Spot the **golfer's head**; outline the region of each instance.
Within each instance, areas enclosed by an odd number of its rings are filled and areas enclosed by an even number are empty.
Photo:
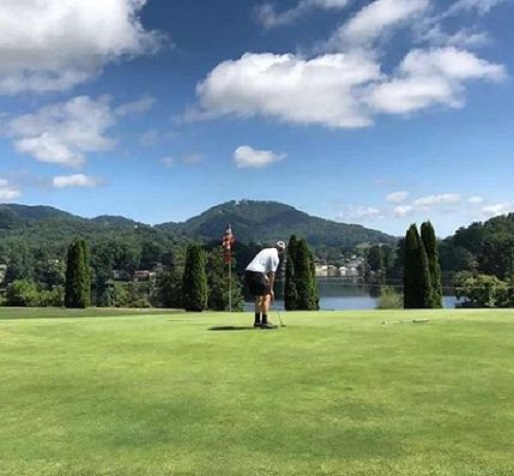
[[[275,247],[278,251],[279,254],[284,252],[286,248],[286,246],[284,242],[282,241],[278,241],[275,245]]]

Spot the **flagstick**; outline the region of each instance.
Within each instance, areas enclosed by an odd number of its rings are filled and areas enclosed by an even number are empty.
[[[231,314],[232,309],[232,305],[231,286],[231,251],[229,251],[229,258],[228,263],[229,271],[228,275],[229,279],[229,311]]]

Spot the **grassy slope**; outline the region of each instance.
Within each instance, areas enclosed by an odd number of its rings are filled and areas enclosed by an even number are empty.
[[[0,475],[76,476],[81,475],[294,475],[514,475],[514,412],[513,403],[514,311],[394,311],[303,313],[283,313],[287,328],[275,331],[249,330],[208,330],[214,327],[250,325],[252,315],[204,314],[156,314],[99,318],[0,319]],[[428,324],[392,322],[428,317]]]

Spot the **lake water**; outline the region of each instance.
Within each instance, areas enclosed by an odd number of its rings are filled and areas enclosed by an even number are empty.
[[[333,278],[331,279],[320,279],[317,281],[320,298],[320,310],[357,310],[376,309],[377,303],[377,296],[369,286],[342,279]],[[443,308],[455,308],[455,304],[459,302],[455,296],[450,293],[454,290],[450,288],[442,291],[445,294],[449,294],[443,296]],[[283,308],[283,301],[277,299],[275,305],[279,308]],[[247,308],[252,310],[252,304],[247,302]]]

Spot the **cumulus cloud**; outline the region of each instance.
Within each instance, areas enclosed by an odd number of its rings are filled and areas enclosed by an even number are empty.
[[[21,197],[21,191],[16,187],[9,183],[8,179],[0,178],[0,200],[5,201],[10,201]]]
[[[278,55],[269,53],[265,54],[244,54],[239,60],[222,62],[196,87],[203,115],[224,115],[231,114],[246,117],[261,115],[287,122],[302,124],[318,124],[336,127],[360,127],[371,124],[369,119],[359,103],[358,94],[359,87],[373,79],[377,79],[380,74],[378,65],[361,55],[341,54],[325,55],[309,60],[292,54]]]
[[[461,199],[461,195],[454,193],[447,193],[445,194],[439,194],[431,195],[419,198],[414,201],[413,205],[417,206],[426,207],[444,205],[459,203]]]
[[[322,47],[309,55],[261,53],[246,53],[241,58],[219,63],[197,86],[198,106],[189,112],[188,119],[210,118],[222,115],[245,117],[260,116],[294,124],[320,125],[336,128],[364,127],[372,124],[378,115],[409,115],[436,107],[458,108],[465,105],[466,89],[470,81],[502,81],[507,75],[505,67],[480,56],[470,49],[492,41],[487,32],[478,29],[473,19],[501,2],[497,0],[460,0],[453,4],[455,10],[472,12],[465,19],[470,23],[456,26],[448,8],[430,0],[375,0],[367,2],[350,17],[344,20]],[[265,4],[264,11],[268,12],[269,26],[287,21],[315,6],[323,8],[344,8],[348,2],[301,0],[293,9],[277,14],[274,4]],[[387,41],[400,32],[404,38],[401,48],[395,47],[394,57],[399,59],[392,64]]]
[[[438,104],[453,107],[463,106],[464,81],[480,79],[495,81],[502,80],[506,74],[504,67],[479,58],[470,52],[452,47],[425,50],[417,49],[409,52],[401,63],[395,75],[379,84],[371,86],[365,102],[379,112],[393,114],[403,114],[428,108]]]
[[[0,39],[0,94],[14,94],[26,91],[45,92],[66,90],[97,76],[103,66],[124,56],[133,56],[155,51],[163,41],[159,32],[145,31],[137,16],[147,0],[89,0],[85,1],[67,0],[1,0],[0,5],[0,21],[2,28]]]
[[[95,177],[87,176],[83,174],[73,174],[75,175],[63,176],[57,176],[53,178],[52,182],[52,186],[56,188],[67,188],[71,187],[86,188],[93,188],[98,187],[101,183],[101,181]]]
[[[234,152],[233,159],[237,168],[261,168],[266,167],[283,159],[287,155],[283,154],[279,154],[268,150],[257,150],[245,145],[237,148]]]
[[[141,98],[135,101],[128,102],[121,105],[117,107],[115,111],[118,116],[125,116],[134,114],[138,114],[147,112],[151,110],[156,101],[154,97],[146,95]]]
[[[467,199],[468,204],[469,203],[478,205],[483,203],[484,201],[483,197],[479,196],[472,196]]]
[[[394,208],[393,212],[394,216],[399,217],[404,217],[412,213],[414,209],[414,207],[410,205],[399,205]]]
[[[367,207],[357,207],[352,210],[352,216],[356,217],[357,218],[375,218],[380,216],[381,214],[381,210],[377,208],[369,206]]]
[[[278,13],[274,3],[265,3],[259,6],[256,10],[256,16],[259,22],[267,29],[290,24],[294,22],[306,14],[311,10],[315,8],[328,9],[338,9],[346,7],[350,2],[350,0],[301,0],[295,7]]]
[[[113,146],[113,141],[106,136],[107,130],[114,124],[113,115],[107,98],[92,99],[86,96],[78,96],[66,102],[46,106],[33,113],[20,116],[12,120],[8,126],[8,134],[14,138],[14,144],[17,151],[30,155],[38,161],[72,167],[79,167],[86,162],[85,153],[106,150]]]
[[[430,5],[430,0],[377,0],[359,10],[355,16],[341,26],[332,36],[327,43],[327,47],[332,48],[348,48],[349,45],[368,45],[399,26],[400,25],[409,21],[415,16],[419,16],[427,10]]]
[[[482,212],[486,217],[491,218],[495,216],[502,215],[514,212],[514,205],[510,203],[498,203],[496,204],[489,205],[482,207]]]
[[[447,10],[447,15],[456,15],[461,13],[464,11],[477,11],[481,14],[485,14],[489,12],[492,8],[501,3],[508,1],[509,0],[458,0]]]
[[[451,47],[424,50],[418,49],[410,51],[404,58],[395,73],[388,77],[381,73],[380,66],[375,60],[360,52],[322,55],[309,60],[292,54],[280,55],[270,54],[245,54],[239,60],[223,62],[214,69],[205,80],[196,87],[201,107],[197,117],[210,117],[218,115],[235,115],[245,117],[258,115],[298,124],[316,124],[339,128],[361,127],[371,125],[375,114],[407,114],[439,105],[454,107],[462,106],[464,102],[465,83],[470,80],[483,80],[500,81],[506,76],[505,67],[482,59],[470,52]]]
[[[399,203],[403,202],[407,199],[410,194],[409,192],[403,191],[397,191],[399,192],[395,192],[388,194],[385,199],[389,202],[395,203]]]

